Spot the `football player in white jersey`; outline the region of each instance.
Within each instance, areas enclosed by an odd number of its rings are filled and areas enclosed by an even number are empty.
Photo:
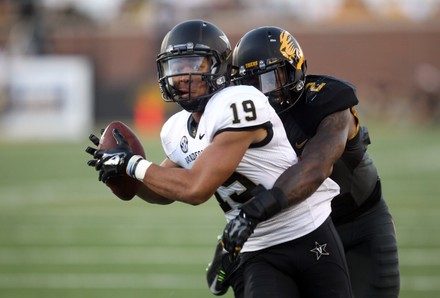
[[[167,157],[160,165],[156,165],[138,155],[134,155],[124,137],[117,129],[112,132],[119,146],[110,150],[99,150],[89,147],[85,150],[95,158],[87,163],[100,172],[99,178],[104,182],[113,176],[127,175],[143,182],[144,188],[138,195],[146,201],[165,204],[176,200],[196,206],[215,196],[228,221],[242,218],[252,226],[252,233],[241,248],[230,244],[224,248],[231,253],[231,258],[241,258],[245,279],[245,297],[352,297],[347,268],[341,243],[330,218],[332,198],[339,193],[339,186],[331,179],[326,179],[314,194],[299,204],[288,206],[286,198],[273,184],[283,172],[297,161],[296,155],[287,138],[282,122],[264,94],[250,86],[229,86],[232,63],[231,46],[225,34],[213,24],[200,20],[189,20],[176,25],[164,38],[157,61],[160,88],[165,101],[176,102],[183,108],[165,123],[161,131],[162,144]],[[96,137],[90,139],[96,144]]]

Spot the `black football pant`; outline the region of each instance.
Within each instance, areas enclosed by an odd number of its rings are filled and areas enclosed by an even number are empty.
[[[311,233],[300,238],[256,252],[242,253],[242,264],[239,268],[240,272],[236,272],[231,281],[234,289],[235,297],[256,298],[268,298],[323,297],[327,298],[336,297],[352,297],[349,277],[342,244],[334,226],[329,217],[320,227]]]
[[[399,271],[398,252],[394,224],[392,218],[385,201],[382,198],[378,203],[354,220],[347,223],[336,226],[338,232],[343,243],[346,254],[346,258],[350,273],[353,290],[356,298],[372,297],[377,298],[394,298],[399,296],[400,282]]]

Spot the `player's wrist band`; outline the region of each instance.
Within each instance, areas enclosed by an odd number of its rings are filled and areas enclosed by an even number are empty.
[[[144,159],[142,156],[138,155],[133,155],[128,162],[126,169],[126,172],[128,176],[138,179],[139,181],[143,181],[143,179],[147,170],[152,163]]]

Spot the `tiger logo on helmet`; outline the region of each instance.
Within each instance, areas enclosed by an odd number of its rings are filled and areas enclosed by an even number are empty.
[[[254,29],[246,33],[239,41],[235,47],[233,53],[233,80],[234,84],[251,85],[263,92],[268,98],[271,104],[279,114],[293,106],[304,92],[307,63],[302,50],[299,44],[293,36],[287,31],[278,27],[272,26],[266,26]]]
[[[304,56],[302,50],[296,42],[290,33],[285,30],[281,32],[280,37],[279,39],[281,44],[280,47],[280,53],[293,64],[296,68],[297,69],[301,69],[302,65],[304,61]]]

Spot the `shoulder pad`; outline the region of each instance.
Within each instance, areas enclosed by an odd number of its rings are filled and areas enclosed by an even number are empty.
[[[358,104],[355,87],[350,83],[331,76],[315,75],[311,75],[306,78],[305,90],[306,94],[306,104],[319,105],[324,105],[330,109],[330,113],[348,108]]]
[[[358,104],[355,87],[351,84],[347,82],[334,77],[321,75],[308,75],[306,78],[305,93],[299,101],[294,106],[291,111],[295,119],[307,135],[312,136],[314,135],[318,126],[322,119],[331,114],[340,111],[350,108]]]

